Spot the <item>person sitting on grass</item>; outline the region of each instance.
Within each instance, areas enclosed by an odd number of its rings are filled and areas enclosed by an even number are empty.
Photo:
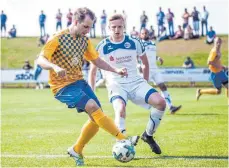
[[[212,44],[213,43],[216,36],[216,33],[213,29],[211,25],[210,30],[211,31],[208,31],[206,38],[206,43],[208,44]]]
[[[9,37],[7,38],[16,38],[16,34],[17,32],[14,24],[13,26],[8,33]]]
[[[183,38],[184,34],[184,32],[179,24],[178,29],[177,31],[176,31],[174,36],[169,39],[173,39],[172,40]]]

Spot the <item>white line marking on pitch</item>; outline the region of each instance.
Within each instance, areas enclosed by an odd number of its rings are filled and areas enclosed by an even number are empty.
[[[193,160],[191,159],[198,160],[228,160],[228,157],[220,157],[202,156],[204,157],[198,156],[182,156],[155,156],[157,157],[149,156],[137,156],[134,158],[139,159],[188,159]],[[1,157],[2,158],[65,158],[70,157],[66,154],[67,155],[51,155],[47,154],[47,155],[38,154],[24,155],[6,154],[2,154]],[[87,156],[84,158],[109,158],[114,158],[111,156]]]

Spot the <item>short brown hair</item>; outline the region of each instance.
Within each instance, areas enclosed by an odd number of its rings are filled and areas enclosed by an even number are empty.
[[[83,7],[85,8],[77,8],[74,12],[73,16],[73,20],[77,20],[81,23],[85,18],[87,14],[94,22],[95,16],[94,12],[92,12],[89,8]]]
[[[120,14],[112,14],[114,15],[110,16],[109,21],[112,21],[122,19],[120,20],[124,21],[124,19],[122,15]]]

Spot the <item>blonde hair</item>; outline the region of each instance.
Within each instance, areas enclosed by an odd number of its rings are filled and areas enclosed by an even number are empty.
[[[111,21],[118,20],[122,20],[124,23],[124,19],[122,15],[120,14],[113,14],[111,17],[110,15],[109,22]]]
[[[85,7],[83,8],[78,8],[74,11],[73,16],[73,20],[78,20],[80,24],[85,18],[87,14],[93,21],[95,20],[95,16],[94,12],[92,12],[89,8]]]

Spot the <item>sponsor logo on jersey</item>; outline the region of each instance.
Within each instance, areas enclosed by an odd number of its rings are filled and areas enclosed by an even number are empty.
[[[110,61],[114,61],[114,57],[112,56],[109,57]]]
[[[128,42],[124,43],[124,45],[125,48],[130,48],[131,46],[132,45]]]

